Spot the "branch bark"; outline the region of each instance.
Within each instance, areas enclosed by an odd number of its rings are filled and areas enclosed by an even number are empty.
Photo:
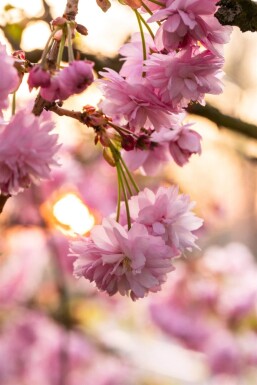
[[[215,123],[220,127],[224,127],[230,130],[246,136],[250,138],[257,139],[257,126],[253,124],[247,123],[239,119],[226,115],[222,113],[216,108],[208,104],[204,106],[197,104],[192,104],[186,109],[189,113],[204,117]]]
[[[62,15],[70,21],[75,20],[76,16],[78,12],[78,6],[79,0],[67,0],[66,9],[65,7],[64,15]]]
[[[250,31],[255,33],[257,30],[257,3],[250,0],[220,0],[217,4],[219,7],[218,11],[215,14],[216,17],[222,25],[238,26],[242,32]]]

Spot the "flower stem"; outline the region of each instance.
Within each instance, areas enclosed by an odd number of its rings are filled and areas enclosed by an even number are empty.
[[[143,60],[146,60],[147,58],[147,54],[145,38],[142,25],[141,19],[138,11],[136,10],[134,10],[134,11],[136,15],[140,31],[141,38],[142,42],[143,54]],[[145,75],[145,73],[143,73],[143,78]]]
[[[12,116],[15,115],[16,107],[16,92],[14,92],[12,98]]]
[[[151,2],[155,4],[159,5],[163,7],[165,6],[163,3],[156,0],[148,0]]]
[[[62,35],[62,36],[59,48],[58,53],[56,64],[57,68],[60,68],[60,64],[63,56],[64,46],[65,46],[66,34],[66,30],[65,32],[63,28]]]
[[[122,167],[121,159],[121,155],[119,159],[120,166],[120,170],[124,181],[128,192],[131,197],[133,195],[132,190],[130,186],[125,172]]]
[[[120,161],[128,176],[130,181],[132,184],[136,192],[139,193],[140,191],[140,190],[134,179],[131,174],[126,164],[121,156],[120,157]]]
[[[49,51],[49,46],[54,36],[59,29],[60,31],[60,28],[56,28],[50,35],[47,41],[46,45],[42,54],[41,61],[41,66],[44,67],[47,55]]]
[[[142,2],[142,5],[145,10],[151,15],[153,15],[153,13],[147,5]],[[157,22],[157,23],[160,27],[161,23],[158,21]]]
[[[123,181],[121,167],[120,162],[117,162],[116,166],[119,180],[120,180],[121,188],[123,192],[123,195],[126,209],[127,221],[128,227],[128,231],[131,227],[131,223],[130,212],[129,208],[128,199],[125,186]]]
[[[74,55],[72,45],[72,38],[71,27],[69,23],[67,23],[68,40],[68,56],[69,62],[75,61],[74,60]]]
[[[108,120],[108,125],[115,129],[119,134],[123,133],[131,135],[135,137],[136,138],[138,138],[138,135],[137,135],[131,131],[123,127],[118,126],[114,124],[109,121]]]
[[[121,184],[119,176],[119,173],[117,167],[116,168],[117,172],[118,186],[118,199],[117,206],[116,221],[119,222],[120,214],[121,198]]]
[[[155,37],[153,32],[148,24],[142,16],[140,13],[139,16],[142,22],[147,29],[153,40],[154,40],[154,36]]]

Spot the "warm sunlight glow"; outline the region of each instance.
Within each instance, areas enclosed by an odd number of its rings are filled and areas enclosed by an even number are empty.
[[[82,235],[86,233],[91,230],[95,222],[94,217],[90,213],[86,205],[82,202],[80,198],[73,193],[68,193],[62,197],[54,204],[53,209],[53,213],[58,222],[64,225],[69,227],[74,233],[77,233]]]
[[[22,35],[21,48],[26,51],[31,51],[35,49],[44,49],[45,45],[50,33],[51,33],[49,25],[45,22],[43,21],[40,21],[36,22],[32,22],[28,23],[28,24]]]

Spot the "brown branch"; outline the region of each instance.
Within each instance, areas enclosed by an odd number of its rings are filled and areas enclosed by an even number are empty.
[[[255,33],[257,30],[257,4],[250,0],[220,0],[217,4],[219,7],[218,11],[215,14],[216,17],[222,25],[238,26],[242,32],[250,31]]]
[[[67,0],[66,8],[63,16],[69,20],[70,21],[74,21],[78,12],[78,6],[79,0]]]
[[[0,193],[0,214],[1,214],[6,203],[8,199],[11,195],[1,195]]]
[[[86,122],[87,114],[79,111],[68,110],[60,107],[55,104],[51,103],[51,105],[46,109],[55,113],[60,116],[64,116],[72,118],[84,124],[86,124]]]
[[[257,126],[253,124],[247,123],[239,119],[226,115],[222,113],[216,108],[208,104],[204,106],[197,104],[192,104],[186,109],[188,113],[204,117],[208,119],[216,124],[220,127],[224,127],[228,129],[237,133],[242,134],[250,138],[257,139]],[[106,119],[106,117],[98,111],[91,115],[86,112],[87,111],[82,112],[64,109],[52,103],[49,110],[55,113],[60,116],[66,116],[77,120],[83,124],[93,127],[97,127],[96,123],[99,118]],[[104,123],[108,123],[108,118]]]
[[[225,127],[232,131],[242,134],[250,138],[257,139],[257,126],[253,124],[247,123],[239,119],[226,115],[222,113],[216,108],[208,104],[204,106],[197,104],[192,104],[187,108],[187,112],[200,116],[204,117],[215,123],[220,127]]]

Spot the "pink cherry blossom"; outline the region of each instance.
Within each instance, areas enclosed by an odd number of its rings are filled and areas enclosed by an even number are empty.
[[[132,79],[133,82],[142,80],[142,73],[144,72],[143,63],[143,59],[142,42],[140,33],[133,33],[132,37],[130,42],[125,44],[120,48],[119,53],[125,57],[121,59],[124,63],[119,73],[123,77],[128,79]],[[150,51],[156,50],[154,46],[153,40],[150,35],[144,33],[146,43],[147,59],[149,59],[150,55]]]
[[[153,54],[150,59],[146,61],[145,69],[147,76],[153,87],[157,89],[158,94],[163,103],[169,104],[173,110],[179,110],[188,105],[190,101],[195,101],[202,102],[206,93],[214,94],[218,94],[222,92],[222,84],[220,78],[222,68],[224,60],[214,55],[208,51],[198,53],[190,49],[177,54],[174,52],[168,55],[158,54]]]
[[[171,249],[164,242],[161,237],[149,235],[146,227],[141,224],[136,223],[128,230],[112,219],[104,219],[102,225],[95,226],[92,231],[90,238],[84,238],[71,242],[71,255],[77,257],[78,259],[75,265],[75,276],[85,278],[95,282],[98,289],[102,291],[106,291],[109,295],[113,295],[118,292],[122,295],[128,295],[134,300],[145,297],[150,292],[160,291],[161,285],[166,279],[166,274],[174,269],[171,263]]]
[[[114,116],[118,119],[123,120],[130,125],[131,129],[139,129],[144,126],[148,129],[153,128],[157,129],[162,126],[170,127],[171,109],[156,96],[154,92],[154,89],[145,78],[142,78],[140,83],[135,82],[135,83],[125,79],[113,70],[107,68],[107,72],[101,72],[101,75],[105,77],[99,81],[100,87],[102,89],[105,99],[101,102],[100,107],[104,113],[110,116]]]
[[[53,159],[59,147],[57,141],[58,135],[50,133],[55,124],[51,121],[45,120],[44,116],[37,117],[25,109],[20,111],[12,117],[10,123],[0,125],[0,188],[1,194],[9,194],[14,195],[26,188],[33,182],[37,182],[41,179],[49,178],[50,172],[50,167],[58,163]]]
[[[156,142],[152,142],[152,148],[147,150],[137,149],[137,148],[129,152],[124,151],[122,155],[125,162],[129,169],[133,171],[141,167],[142,172],[148,175],[153,175],[160,171],[161,167],[166,163],[171,160],[169,149],[167,144],[164,144]]]
[[[201,154],[201,137],[196,131],[189,129],[185,126],[179,129],[176,133],[175,137],[170,141],[169,145],[169,149],[173,159],[180,166],[185,165],[189,160],[192,154]]]
[[[7,54],[5,46],[3,46],[0,42],[0,71],[1,75],[0,90],[0,109],[3,109],[8,107],[8,95],[12,92],[18,87],[19,81],[19,77],[17,71],[14,67],[14,58],[10,56]]]
[[[155,41],[157,47],[160,51],[164,48],[168,50],[175,50],[179,48],[184,48],[189,45],[194,45],[199,42],[215,54],[221,54],[222,46],[223,44],[228,42],[231,31],[231,27],[225,27],[220,25],[220,24],[214,15],[216,8],[216,0],[197,0],[193,1],[189,0],[173,0],[167,2],[166,6],[157,11],[147,22],[164,21],[159,28],[156,34]]]
[[[70,63],[69,66],[60,71],[51,79],[51,84],[47,87],[41,88],[40,94],[45,100],[50,101],[61,100],[65,100],[69,97],[74,94],[78,94],[82,92],[93,82],[94,78],[92,69],[93,67],[93,63],[89,61],[78,60]]]
[[[244,364],[241,350],[240,345],[234,337],[233,334],[228,331],[220,329],[222,330],[213,333],[206,344],[204,351],[206,353],[208,364],[212,373],[217,374],[221,374],[239,375],[242,370]]]
[[[51,77],[49,72],[44,70],[40,65],[37,65],[32,68],[33,69],[29,72],[28,83],[30,91],[35,87],[35,88],[42,87],[49,87],[51,82]]]
[[[130,211],[132,220],[138,223],[145,225],[148,229],[149,233],[155,236],[161,236],[168,246],[172,247],[173,256],[177,256],[187,250],[192,250],[192,248],[196,246],[195,242],[197,237],[194,233],[194,231],[200,228],[203,222],[200,218],[196,217],[191,210],[195,205],[195,203],[190,201],[190,196],[183,194],[178,194],[178,188],[173,186],[168,188],[160,187],[156,193],[146,188],[137,195],[132,197],[129,202]]]

